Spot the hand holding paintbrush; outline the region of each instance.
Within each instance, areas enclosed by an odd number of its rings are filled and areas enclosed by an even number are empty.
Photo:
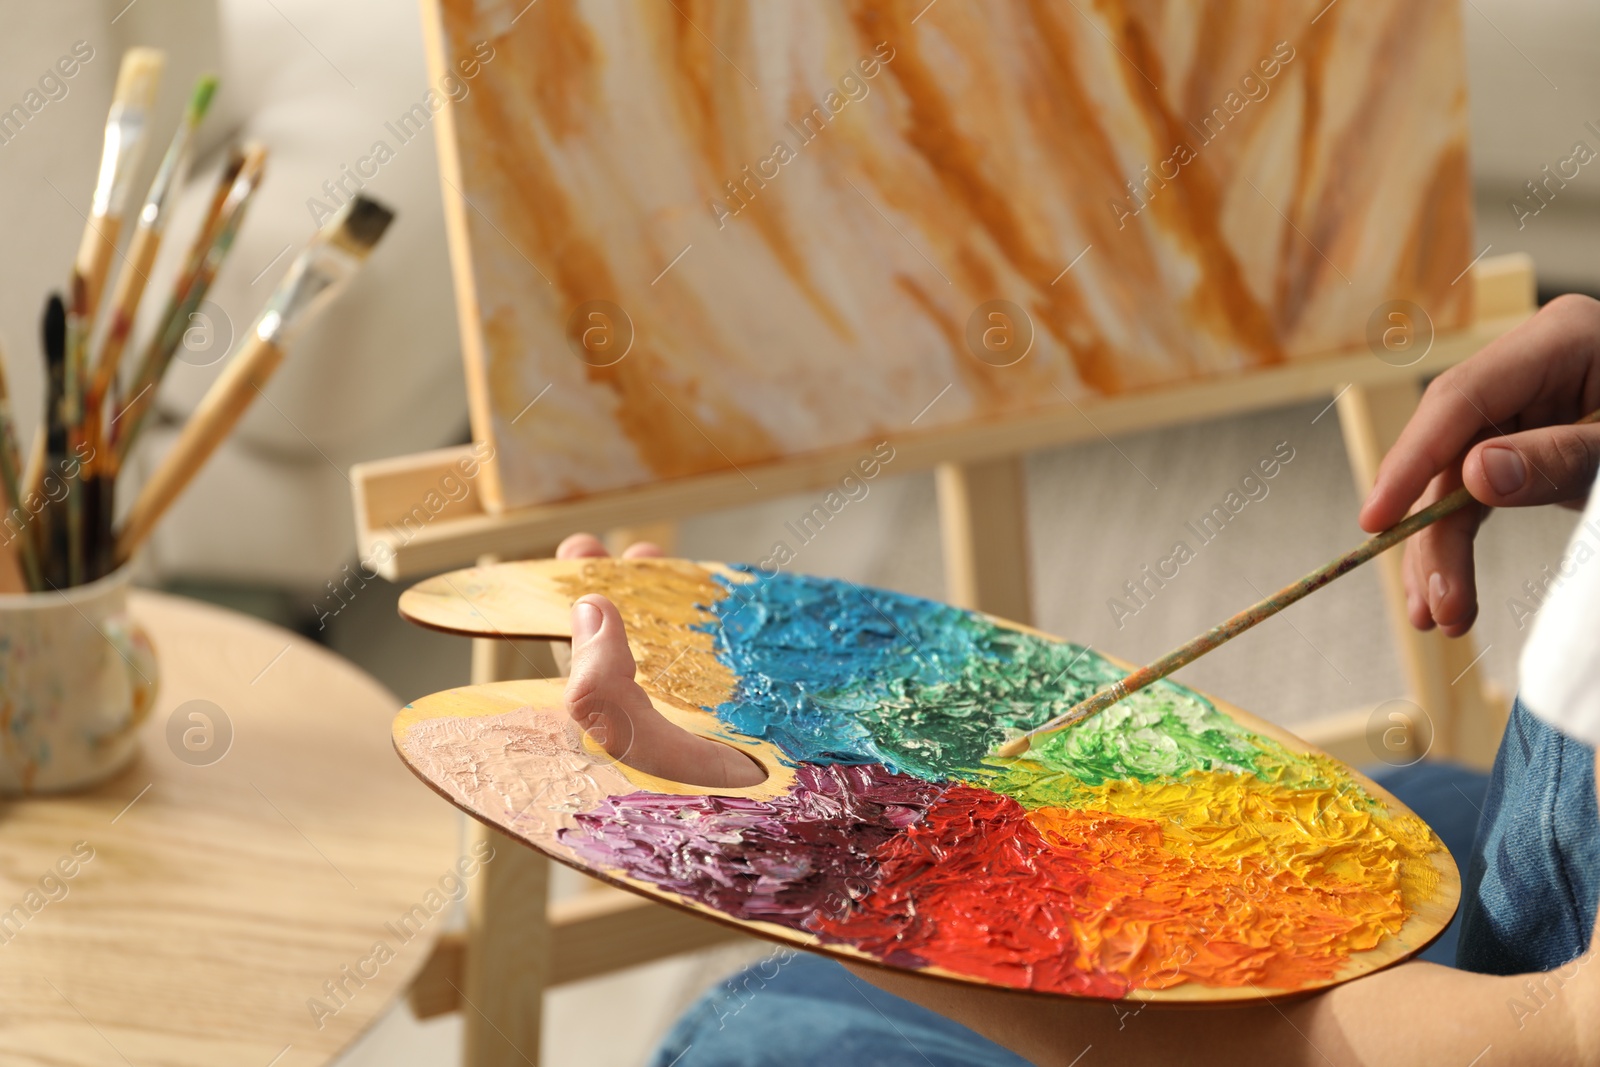
[[[1462,487],[1411,515],[1343,555],[1256,603],[1155,661],[1096,693],[1048,722],[997,747],[996,755],[1015,758],[1026,753],[1034,739],[1068,729],[1165,677],[1328,584],[1339,577],[1418,532],[1476,502],[1467,488]],[[1600,409],[1580,419],[1576,425],[1600,423]]]

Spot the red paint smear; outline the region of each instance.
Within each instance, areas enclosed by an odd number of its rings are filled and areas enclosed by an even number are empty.
[[[1052,848],[1013,799],[985,790],[959,785],[948,788],[920,822],[886,842],[876,857],[880,865],[879,884],[848,916],[818,922],[815,932],[903,966],[934,965],[999,984],[1105,998],[1121,998],[1131,986],[1127,978],[1097,968],[1075,951],[1070,928],[1081,926],[1093,873],[1074,854]]]
[[[1048,807],[1030,813],[1010,798],[965,785],[947,789],[921,821],[883,844],[875,857],[880,867],[878,885],[846,916],[816,923],[816,932],[901,965],[934,965],[998,984],[1082,996],[1117,998],[1136,988],[1160,989],[1195,980],[1212,986],[1292,989],[1333,979],[1348,959],[1348,941],[1364,932],[1343,896],[1360,890],[1323,874],[1309,882],[1293,871],[1275,870],[1242,856],[1213,855],[1165,841],[1159,821]]]

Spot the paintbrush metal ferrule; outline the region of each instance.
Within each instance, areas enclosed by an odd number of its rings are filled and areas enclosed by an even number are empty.
[[[133,158],[144,143],[146,116],[144,108],[130,108],[119,104],[112,107],[106,130],[102,161],[91,203],[91,215],[101,218],[120,215],[127,202],[132,180]]]
[[[378,202],[366,197],[358,196],[323,227],[297,258],[256,321],[254,332],[261,341],[285,347],[318,309],[336,296],[360,268],[392,220],[393,212]]]

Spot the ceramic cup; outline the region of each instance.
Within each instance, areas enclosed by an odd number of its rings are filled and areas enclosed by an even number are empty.
[[[129,763],[137,749],[137,730],[153,703],[158,675],[154,652],[147,635],[125,612],[131,572],[126,567],[95,582],[59,591],[0,595],[0,795],[13,796],[81,789],[110,777]]]

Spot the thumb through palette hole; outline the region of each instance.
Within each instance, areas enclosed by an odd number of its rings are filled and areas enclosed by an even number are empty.
[[[735,786],[727,785],[720,781],[694,781],[692,777],[669,778],[642,768],[630,759],[631,752],[619,757],[610,755],[605,749],[603,741],[589,730],[578,727],[582,747],[587,754],[621,771],[629,772],[629,778],[646,780],[668,788],[675,786],[689,792],[712,790],[725,793],[738,794],[746,790],[761,790],[770,783],[773,776],[772,767],[744,746],[732,744],[720,738],[686,730],[703,740],[717,744],[734,752],[757,769],[761,776],[759,780]]]

